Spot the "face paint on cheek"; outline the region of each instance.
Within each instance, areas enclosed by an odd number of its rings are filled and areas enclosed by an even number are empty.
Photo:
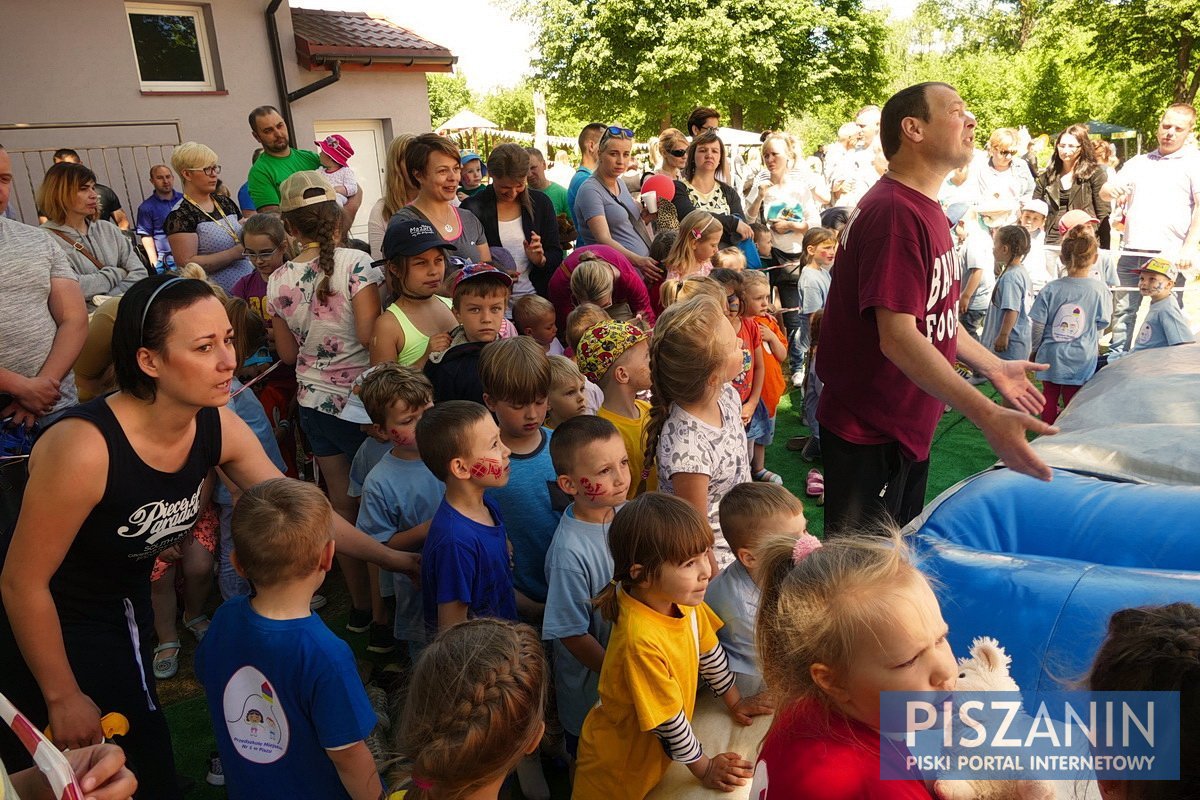
[[[580,485],[584,493],[590,500],[594,500],[606,494],[606,488],[601,484],[595,484],[586,478],[580,477]]]
[[[474,463],[471,468],[471,475],[475,478],[493,477],[498,478],[503,475],[503,469],[501,463],[494,459],[483,459]]]
[[[393,445],[403,447],[411,447],[414,443],[414,439],[412,435],[405,432],[401,429],[393,428],[389,430],[389,436]]]

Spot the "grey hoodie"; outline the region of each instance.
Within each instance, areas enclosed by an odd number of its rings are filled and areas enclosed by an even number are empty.
[[[81,237],[78,231],[66,225],[48,221],[41,226],[51,233],[51,237],[65,252],[79,278],[80,286],[86,301],[91,304],[95,296],[103,294],[114,296],[121,295],[135,283],[147,276],[147,270],[134,251],[131,242],[115,224],[103,221],[91,222],[86,235]],[[101,270],[86,256],[55,232],[63,232],[71,242],[77,242],[87,249],[104,266]]]

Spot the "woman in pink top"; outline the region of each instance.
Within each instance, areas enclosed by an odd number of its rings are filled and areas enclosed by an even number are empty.
[[[559,330],[566,330],[566,318],[575,305],[570,288],[570,276],[584,253],[592,252],[598,255],[614,269],[612,305],[627,304],[634,317],[640,313],[649,325],[653,326],[655,314],[651,305],[645,282],[641,274],[624,255],[608,245],[589,245],[577,248],[566,258],[550,279],[549,288],[550,299],[555,308]]]

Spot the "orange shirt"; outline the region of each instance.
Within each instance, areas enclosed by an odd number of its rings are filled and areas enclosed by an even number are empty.
[[[764,355],[764,377],[761,396],[770,417],[774,417],[779,402],[786,390],[786,384],[782,371],[782,363],[776,359],[764,341],[763,347]],[[765,314],[754,318],[756,322],[764,325],[773,332],[786,347],[787,337],[780,328],[774,316],[769,314]]]

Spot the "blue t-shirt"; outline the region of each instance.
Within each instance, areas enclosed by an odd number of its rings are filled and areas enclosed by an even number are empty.
[[[378,541],[386,543],[396,532],[410,529],[432,519],[445,493],[445,485],[433,475],[421,460],[405,460],[386,452],[364,481],[356,527]],[[380,586],[383,596],[395,595],[394,637],[399,641],[425,642],[425,626],[420,593],[407,575],[380,570]]]
[[[649,256],[648,245],[635,229],[633,221],[640,218],[641,210],[622,180],[617,181],[619,193],[615,196],[593,175],[581,185],[575,198],[573,206],[579,238],[577,246],[600,244],[594,238],[588,225],[588,220],[600,216],[605,217],[611,238],[627,249],[639,255]]]
[[[149,236],[153,237],[157,253],[161,257],[171,253],[171,249],[164,231],[164,225],[166,218],[182,198],[182,194],[175,190],[171,199],[164,199],[154,192],[139,205],[136,220],[136,232],[139,237]]]
[[[195,656],[196,675],[204,687],[226,781],[226,791],[231,800],[256,800],[262,796],[341,798],[349,797],[326,750],[341,748],[365,740],[378,721],[365,692],[350,647],[329,630],[317,614],[293,620],[271,620],[255,613],[247,596],[231,598],[218,608]]]
[[[235,377],[231,385],[231,393],[237,393],[230,400],[228,407],[249,426],[273,464],[283,473],[286,469],[286,465],[280,451],[273,429],[262,405],[252,389],[241,391],[242,385]],[[232,496],[223,481],[218,481],[214,493],[213,501],[220,505],[229,506],[233,505]]]
[[[361,497],[365,480],[374,467],[378,464],[382,457],[392,449],[390,442],[381,442],[368,436],[359,447],[351,463],[349,475],[348,496],[353,497]]]
[[[248,182],[242,184],[238,191],[237,196],[239,209],[244,210],[256,210],[257,207],[250,195]]]
[[[469,617],[490,617],[518,621],[512,578],[512,567],[504,521],[494,501],[485,496],[483,501],[488,508],[496,524],[491,526],[482,525],[461,514],[443,498],[432,520],[427,540],[423,548],[421,569],[423,610],[427,630],[437,630],[438,604],[460,602],[467,604]]]
[[[592,170],[584,166],[580,166],[573,175],[567,190],[567,201],[568,211],[577,230],[580,226],[574,215],[574,210],[575,202],[580,186],[593,174]]]
[[[810,315],[820,310],[824,309],[831,282],[831,275],[828,270],[819,268],[806,266],[800,272],[798,287],[801,299],[801,314]]]
[[[1112,296],[1108,288],[1092,278],[1067,278],[1058,279],[1046,285],[1036,299],[1030,313],[1031,320],[1045,325],[1036,355],[1040,361],[1050,364],[1050,368],[1037,374],[1038,379],[1062,385],[1082,385],[1095,373],[1100,333],[1109,325],[1112,309]]]
[[[488,489],[486,494],[498,507],[513,547],[513,581],[516,589],[534,601],[544,604],[547,594],[545,567],[546,554],[562,515],[554,507],[552,487],[557,489],[557,474],[549,453],[550,429],[541,428],[542,441],[536,450],[528,454],[511,453],[509,479],[504,487]]]
[[[591,600],[613,579],[614,563],[608,547],[608,525],[582,522],[576,519],[572,504],[565,511],[546,556],[545,569],[548,591],[542,629],[542,639],[553,640],[555,685],[560,721],[568,733],[580,737],[585,716],[598,700],[598,675],[579,662],[559,640],[590,633],[602,646],[607,647],[612,625],[591,605]]]
[[[1142,327],[1139,332],[1133,350],[1141,350],[1194,342],[1195,338],[1182,311],[1172,295],[1162,300],[1152,302]]]
[[[984,322],[981,342],[988,350],[992,350],[1000,328],[1005,311],[1014,310],[1018,312],[1018,317],[1009,335],[1009,344],[1007,349],[997,355],[1004,360],[1025,360],[1029,357],[1031,346],[1031,325],[1029,311],[1033,301],[1030,275],[1022,265],[1009,265],[997,280]]]
[[[982,311],[987,309],[995,280],[995,260],[990,236],[982,231],[977,230],[970,233],[962,249],[963,274],[962,281],[965,286],[972,270],[980,271],[980,280],[969,302],[969,311]]]
[[[757,678],[761,675],[755,652],[755,622],[760,601],[760,591],[741,561],[736,561],[718,575],[710,584],[705,595],[705,602],[725,624],[716,634],[727,655],[731,671]]]

